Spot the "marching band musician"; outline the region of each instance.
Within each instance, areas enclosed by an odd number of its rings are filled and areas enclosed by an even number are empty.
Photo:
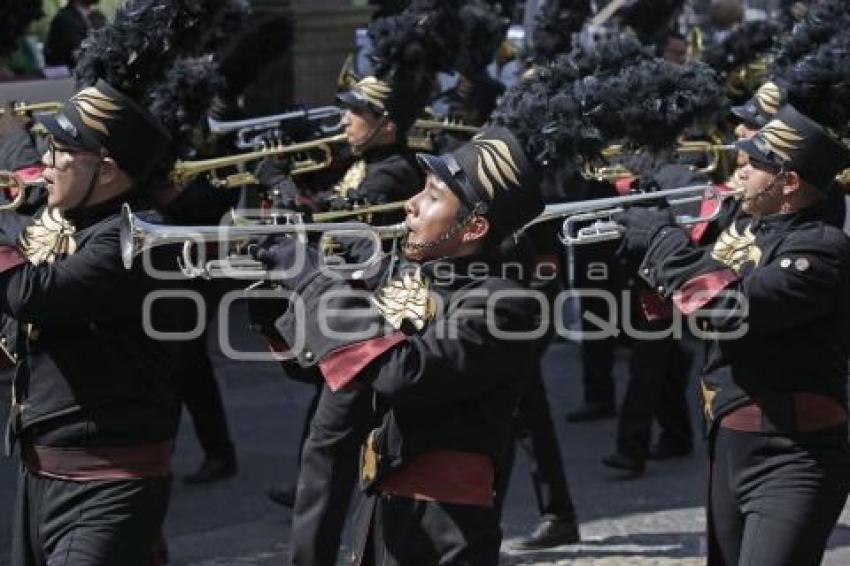
[[[14,380],[14,397],[9,426],[11,442],[19,441],[22,463],[14,544],[14,565],[48,564],[62,557],[68,564],[148,564],[159,536],[169,494],[169,465],[179,410],[172,344],[158,342],[145,335],[140,318],[140,304],[147,293],[157,288],[157,282],[140,271],[128,272],[122,266],[119,245],[119,208],[128,201],[143,209],[144,190],[136,184],[143,181],[160,155],[156,153],[137,154],[129,140],[144,140],[148,147],[167,147],[168,135],[156,119],[130,99],[104,82],[80,91],[55,117],[45,117],[42,122],[51,134],[44,173],[48,189],[48,207],[23,231],[21,247],[7,239],[3,245],[1,310],[18,321],[19,359]],[[84,508],[90,511],[84,522],[77,518]],[[108,115],[107,119],[96,118],[90,110]]]
[[[710,250],[700,250],[675,223],[669,210],[629,209],[616,219],[625,226],[624,251],[642,259],[639,274],[686,315],[700,313],[701,326],[716,333],[708,348],[702,380],[704,410],[710,429],[710,483],[708,509],[709,564],[819,564],[829,535],[843,507],[850,485],[850,450],[847,443],[846,372],[850,340],[847,324],[850,308],[845,293],[850,280],[850,243],[842,232],[825,221],[826,193],[836,174],[850,161],[850,152],[822,126],[787,104],[751,139],[737,143],[750,159],[741,172],[744,216],[732,223]]]
[[[411,98],[409,92],[402,91],[390,81],[369,76],[360,80],[348,91],[337,95],[337,102],[346,109],[343,120],[347,142],[356,160],[331,190],[318,192],[313,198],[300,194],[288,174],[288,166],[280,160],[266,159],[258,166],[257,176],[260,183],[281,194],[283,208],[307,208],[317,210],[349,208],[353,204],[377,205],[403,200],[415,193],[422,183],[421,172],[415,163],[414,154],[407,146],[407,132],[424,107],[425,101]],[[399,214],[379,215],[378,223],[386,223],[398,218]]]
[[[298,319],[293,308],[277,321],[277,327],[288,344],[295,344],[298,326],[305,323],[306,348],[298,354],[299,365],[319,368],[326,383],[315,420],[322,423],[346,420],[358,397],[369,406],[372,392],[390,407],[367,439],[361,475],[371,490],[359,517],[356,562],[398,564],[462,561],[472,564],[496,564],[501,533],[492,500],[495,465],[509,436],[511,418],[521,382],[521,368],[536,362],[535,340],[505,341],[488,329],[486,309],[490,293],[506,294],[490,313],[504,332],[534,331],[540,308],[533,299],[521,295],[521,282],[503,276],[497,244],[543,210],[537,179],[515,137],[503,128],[485,133],[453,153],[438,157],[419,155],[429,174],[423,190],[406,203],[406,221],[411,231],[403,252],[410,262],[375,291],[371,315],[357,323],[344,313],[363,308],[362,295],[342,296],[332,309],[340,318],[325,318],[332,327],[360,331],[373,325],[382,330],[355,341],[334,340],[308,321]],[[307,311],[315,309],[326,293],[348,289],[349,284],[306,268],[281,283],[303,294]],[[315,251],[291,239],[257,253],[275,271],[291,268],[296,254],[305,253],[309,263],[317,261]],[[456,324],[457,338],[445,338],[446,323]],[[453,270],[445,282],[436,277],[441,269]],[[485,276],[476,278],[474,270],[484,268]]]
[[[161,183],[173,164],[185,122],[200,120],[205,101],[194,88],[179,87],[176,78],[206,92],[215,78],[210,61],[193,59],[167,39],[173,34],[190,40],[193,49],[201,49],[203,33],[216,32],[218,17],[231,3],[208,5],[167,2],[155,5],[146,0],[127,2],[109,28],[90,36],[79,57],[80,89],[55,115],[41,115],[38,119],[48,132],[48,148],[42,158],[48,197],[46,207],[37,212],[18,237],[3,232],[0,250],[0,310],[17,323],[17,361],[6,441],[7,454],[17,445],[21,460],[13,538],[14,566],[57,564],[96,566],[158,564],[162,527],[170,494],[170,464],[180,412],[180,343],[151,334],[180,332],[185,328],[182,304],[169,301],[143,312],[144,301],[167,285],[141,265],[127,271],[123,265],[120,246],[120,210],[126,203],[150,218],[152,211],[151,188]],[[174,250],[166,247],[154,252],[150,261],[159,269],[176,269]],[[166,29],[158,25],[160,15],[178,23]]]
[[[346,134],[353,151],[360,156],[331,192],[339,205],[362,201],[373,205],[410,198],[423,184],[422,173],[406,143],[406,134],[431,97],[437,72],[450,68],[458,48],[457,38],[462,27],[459,16],[460,2],[438,2],[434,0],[416,0],[401,13],[373,21],[369,29],[373,47],[374,74],[358,81],[352,89],[339,95],[339,100],[346,108]],[[331,565],[336,563],[342,532],[357,474],[357,455],[361,444],[373,423],[369,396],[347,391],[332,397],[333,404],[323,394],[317,401],[302,448],[293,511],[292,534],[292,560],[294,564]],[[286,175],[285,165],[266,160],[257,175],[260,180],[275,188],[296,205],[303,204]],[[378,214],[372,221],[377,224],[388,223],[399,214]],[[289,495],[275,488],[269,494],[273,500],[288,503],[281,495]],[[263,327],[268,326],[268,316],[260,313]],[[308,202],[306,206],[321,209],[321,203]],[[298,379],[297,372],[288,367],[286,373]],[[315,375],[303,378],[322,383]]]

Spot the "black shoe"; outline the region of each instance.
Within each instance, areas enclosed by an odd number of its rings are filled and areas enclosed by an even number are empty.
[[[291,508],[294,506],[295,496],[295,486],[276,486],[271,488],[267,492],[267,497],[273,502],[279,505],[287,508]]]
[[[648,459],[660,460],[671,459],[690,455],[693,451],[693,447],[691,443],[680,442],[669,440],[662,438],[650,448]]]
[[[580,536],[577,523],[574,519],[569,519],[554,517],[549,517],[541,520],[537,527],[531,535],[512,544],[510,549],[517,550],[533,550],[546,549],[580,542]]]
[[[200,467],[195,473],[187,475],[183,479],[184,484],[189,485],[199,485],[231,478],[235,476],[238,468],[235,457],[228,458],[218,457],[206,457]]]
[[[577,409],[569,413],[565,417],[567,421],[573,423],[586,422],[615,417],[617,412],[612,404],[591,402],[587,402]]]
[[[603,457],[602,462],[605,466],[627,472],[630,477],[637,477],[643,475],[645,471],[645,462],[643,459],[631,457],[618,452],[616,452],[607,456]]]

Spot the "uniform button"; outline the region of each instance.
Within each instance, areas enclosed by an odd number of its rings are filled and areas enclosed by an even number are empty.
[[[658,293],[664,293],[665,289],[663,286],[659,285],[656,289]]]
[[[314,355],[311,351],[307,350],[306,349],[303,355],[303,356],[306,361],[311,361],[314,359]]]
[[[786,268],[790,267],[792,262],[790,258],[785,258],[780,261],[780,267],[782,268]]]
[[[642,271],[643,275],[649,275],[649,270],[648,268],[644,268]]]

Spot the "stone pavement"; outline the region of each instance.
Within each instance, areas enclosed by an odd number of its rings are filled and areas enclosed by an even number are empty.
[[[506,504],[502,564],[515,565],[567,564],[576,565],[695,565],[704,563],[704,530],[703,499],[705,460],[701,444],[693,457],[665,463],[651,463],[644,478],[622,482],[600,465],[599,459],[613,448],[614,420],[567,426],[562,414],[580,400],[580,359],[576,345],[561,342],[554,344],[544,359],[546,379],[570,484],[581,520],[582,544],[546,551],[515,554],[507,549],[511,540],[529,532],[536,525],[537,513],[526,464],[520,453]],[[233,480],[208,486],[186,487],[176,480],[166,528],[173,566],[285,565],[290,519],[289,512],[269,503],[264,493],[275,482],[292,481],[295,473],[294,463],[302,418],[314,388],[282,378],[278,368],[268,363],[236,364],[218,358],[217,365],[234,438],[240,458],[240,474]],[[8,565],[10,515],[14,495],[15,471],[13,463],[0,460],[0,566]],[[196,468],[201,455],[188,420],[185,416],[173,467],[178,478]],[[850,512],[846,511],[833,536],[825,565],[850,565]],[[619,390],[623,388],[625,376],[624,357],[617,364]],[[0,385],[0,396],[7,395],[7,387]]]

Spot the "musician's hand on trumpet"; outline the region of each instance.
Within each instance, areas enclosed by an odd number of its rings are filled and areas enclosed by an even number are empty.
[[[640,259],[644,257],[654,238],[666,228],[677,228],[676,220],[669,206],[658,207],[632,206],[612,216],[612,220],[621,226],[622,241],[618,253],[627,257]]]
[[[260,162],[254,173],[259,185],[267,189],[273,208],[285,210],[296,210],[298,190],[290,174],[292,165],[291,159],[276,157],[267,157]]]
[[[280,284],[288,289],[299,292],[306,288],[313,279],[322,271],[323,261],[321,253],[311,244],[300,237],[287,237],[274,236],[267,238],[262,244],[252,244],[248,249],[250,255],[265,266],[269,272],[269,278],[273,281]]]

